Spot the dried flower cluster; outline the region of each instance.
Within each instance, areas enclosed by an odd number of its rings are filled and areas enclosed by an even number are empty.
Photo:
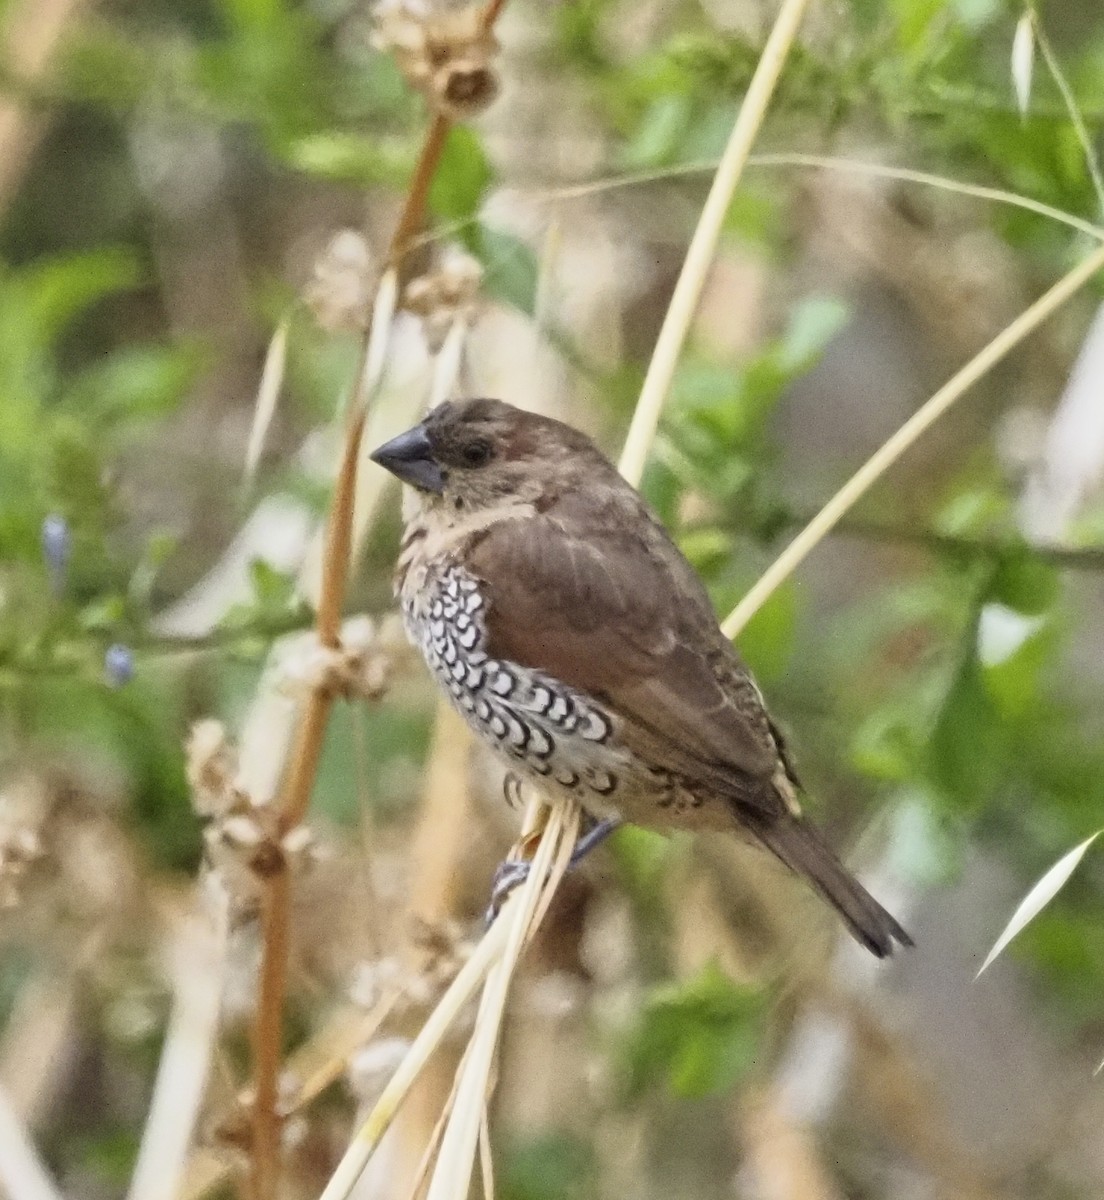
[[[304,825],[296,827],[281,835],[277,828],[277,814],[272,805],[257,805],[238,783],[237,751],[230,743],[220,722],[208,718],[194,724],[186,749],[186,769],[196,811],[208,821],[203,835],[209,862],[222,879],[237,907],[253,907],[260,879],[310,860],[315,849],[311,833]]]
[[[376,9],[376,24],[372,39],[374,46],[393,54],[400,69],[411,86],[424,94],[435,110],[455,121],[469,119],[485,110],[498,94],[499,86],[493,63],[499,47],[493,32],[485,22],[483,4],[470,4],[459,7],[448,7],[425,0],[384,0]]]
[[[0,826],[0,908],[14,907],[19,901],[23,882],[30,867],[43,853],[39,833],[35,827],[17,819],[9,822],[6,811],[0,818],[3,822]],[[0,801],[7,807],[5,795]]]
[[[434,353],[440,350],[449,329],[458,318],[470,319],[475,309],[483,273],[481,264],[469,254],[451,247],[444,251],[435,270],[411,280],[403,295],[403,307],[422,318],[427,343]]]
[[[322,690],[346,699],[378,700],[383,694],[389,682],[397,651],[406,652],[406,642],[396,621],[386,620],[378,624],[365,615],[345,620],[341,630],[341,642],[337,648],[329,648],[312,639],[306,640],[302,650],[286,658],[282,664],[283,690],[294,693]]]
[[[303,289],[302,298],[320,327],[328,333],[360,332],[367,328],[377,285],[377,271],[374,257],[366,238],[358,231],[345,229],[333,237],[315,263],[312,278]]]

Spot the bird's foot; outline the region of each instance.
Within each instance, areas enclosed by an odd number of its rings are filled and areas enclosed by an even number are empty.
[[[533,863],[527,859],[506,859],[497,866],[492,882],[491,899],[485,918],[488,927],[495,920],[509,894],[528,878]],[[575,868],[584,857],[604,841],[622,822],[617,818],[607,818],[593,823],[589,829],[577,841],[568,864],[568,870]]]

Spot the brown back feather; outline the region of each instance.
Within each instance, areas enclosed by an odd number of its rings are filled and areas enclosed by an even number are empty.
[[[489,584],[488,632],[490,653],[542,671],[605,702],[613,712],[627,719],[621,735],[651,765],[695,776],[730,798],[773,813],[783,806],[769,782],[778,764],[778,750],[757,692],[739,658],[719,630],[707,594],[692,569],[633,490],[608,467],[584,486],[566,488],[542,515],[497,524],[479,538],[468,556],[468,567]]]

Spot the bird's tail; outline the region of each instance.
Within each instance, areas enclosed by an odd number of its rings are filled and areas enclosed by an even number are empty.
[[[840,862],[815,828],[800,817],[786,815],[771,822],[757,823],[751,827],[757,838],[792,870],[809,881],[814,888],[841,916],[855,939],[880,958],[891,955],[894,942],[912,947],[913,941],[897,921],[875,900]]]

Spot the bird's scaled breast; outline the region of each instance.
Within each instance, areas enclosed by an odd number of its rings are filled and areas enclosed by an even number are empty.
[[[614,722],[590,698],[539,671],[491,656],[487,649],[487,602],[482,583],[453,561],[445,564],[411,567],[402,582],[401,601],[407,633],[420,650],[433,674],[472,729],[513,765],[573,793],[590,809],[615,808],[617,792],[624,789],[629,758],[615,746]]]

